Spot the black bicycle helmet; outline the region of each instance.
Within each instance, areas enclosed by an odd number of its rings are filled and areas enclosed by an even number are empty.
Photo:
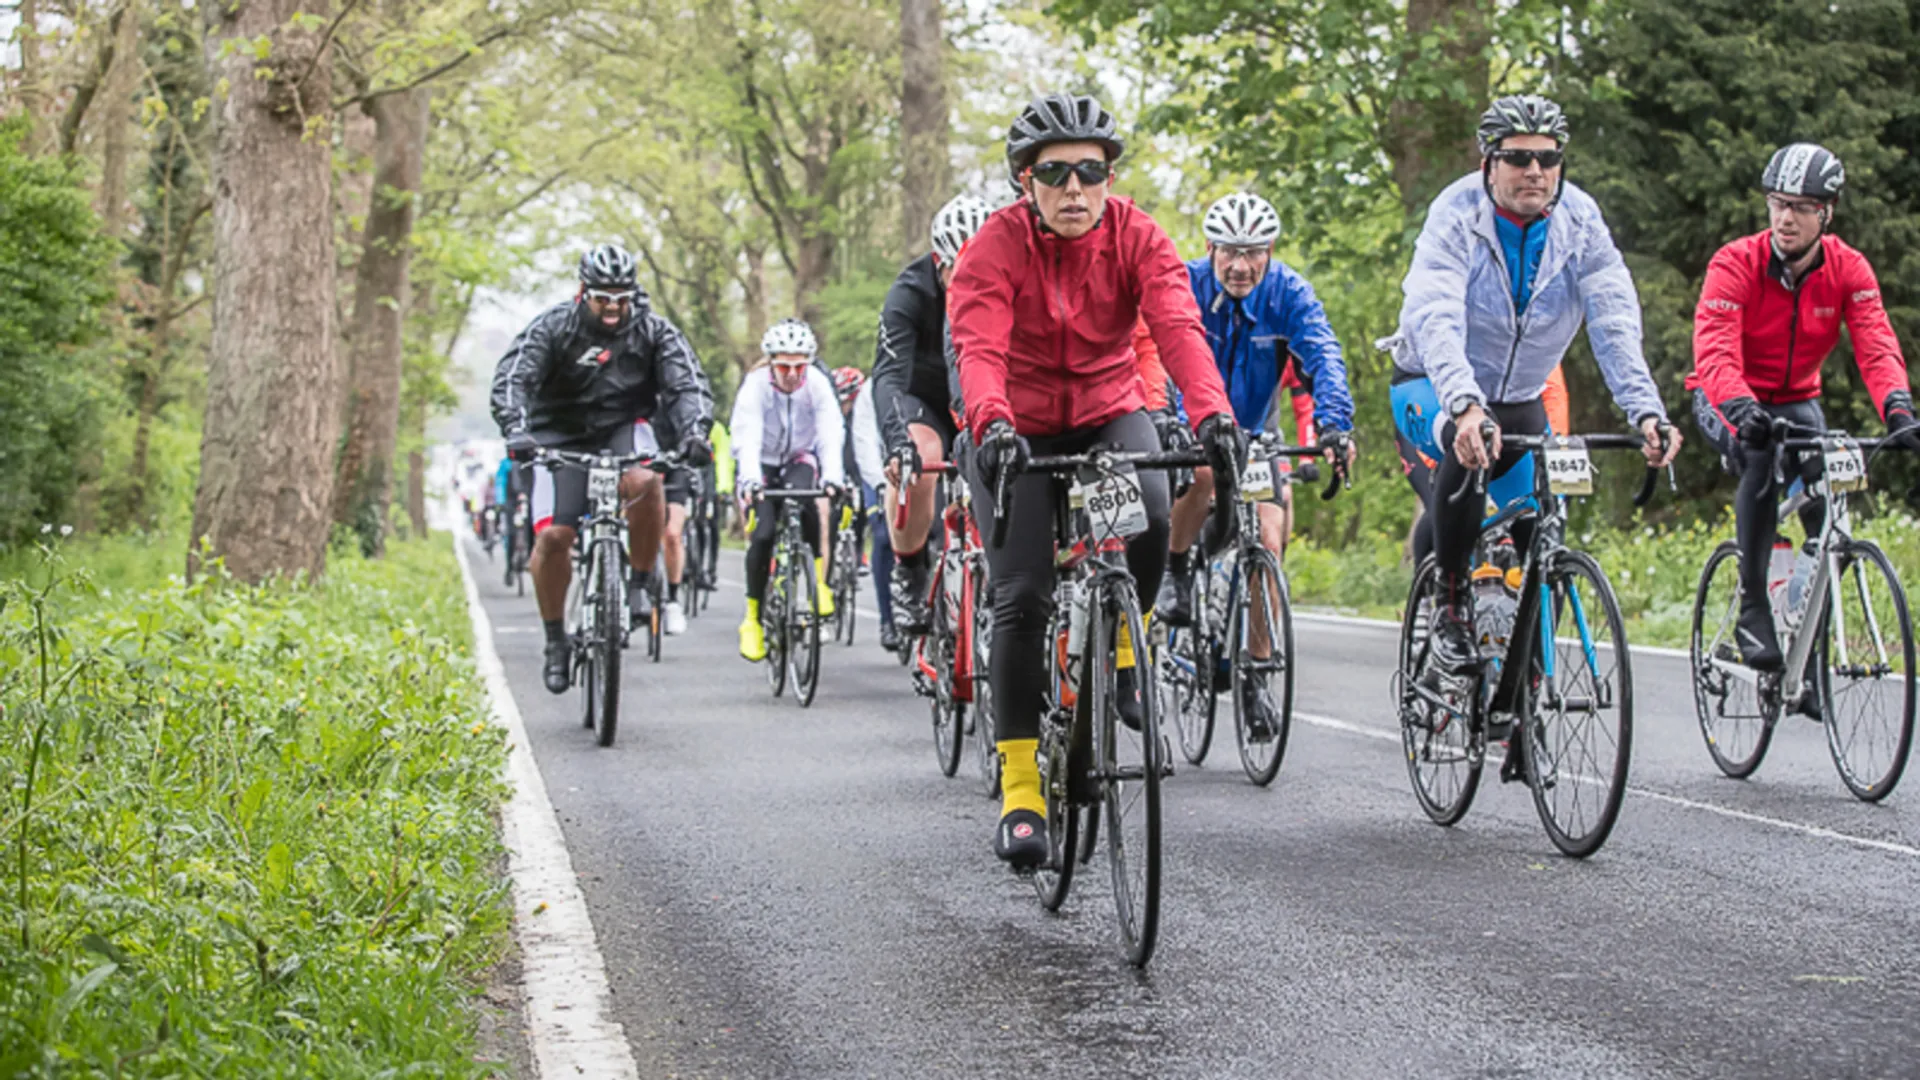
[[[1551,136],[1559,146],[1564,148],[1570,137],[1569,127],[1561,108],[1555,103],[1539,94],[1508,95],[1498,99],[1481,115],[1477,135],[1483,158],[1499,147],[1502,140],[1513,135],[1536,134]]]
[[[1830,202],[1837,200],[1845,185],[1844,167],[1838,157],[1823,147],[1810,143],[1795,143],[1780,149],[1773,154],[1763,173],[1761,184],[1763,191]]]
[[[1010,179],[1017,189],[1020,185],[1020,174],[1031,165],[1041,149],[1047,145],[1069,142],[1094,142],[1103,146],[1107,162],[1117,161],[1124,154],[1124,141],[1118,136],[1115,118],[1093,97],[1056,92],[1034,98],[1011,126],[1006,143],[1006,153]]]
[[[638,289],[635,258],[621,246],[611,243],[603,243],[592,248],[581,257],[579,264],[579,279],[582,286],[593,289]]]

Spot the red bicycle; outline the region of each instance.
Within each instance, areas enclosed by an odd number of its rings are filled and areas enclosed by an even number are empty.
[[[949,494],[940,518],[942,547],[929,579],[929,628],[911,647],[913,681],[917,693],[929,699],[937,761],[944,776],[956,775],[968,733],[974,735],[982,784],[988,796],[998,795],[999,769],[987,676],[987,661],[991,641],[992,609],[983,544],[971,514],[967,485],[957,480],[958,469],[950,462],[922,470],[945,476]],[[896,523],[904,525],[905,500],[896,511]],[[904,478],[903,487],[912,482],[911,476]]]

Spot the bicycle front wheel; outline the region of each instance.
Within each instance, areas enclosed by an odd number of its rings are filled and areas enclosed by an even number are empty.
[[[1157,622],[1153,633],[1160,637],[1154,649],[1157,670],[1156,681],[1163,717],[1174,722],[1176,736],[1186,760],[1195,765],[1203,763],[1209,750],[1213,732],[1217,699],[1214,686],[1216,664],[1214,651],[1207,642],[1207,635],[1197,627],[1172,627]]]
[[[596,726],[598,693],[595,672],[595,651],[588,647],[594,623],[597,606],[589,561],[575,556],[565,606],[565,626],[571,654],[569,662],[571,683],[582,688],[582,702],[581,715],[583,727],[590,732]]]
[[[594,556],[599,562],[599,598],[597,602],[595,640],[595,675],[597,682],[598,742],[601,747],[613,746],[617,729],[620,682],[621,641],[627,619],[622,572],[623,554],[618,543],[602,543]]]
[[[1877,802],[1888,796],[1899,783],[1908,759],[1915,722],[1915,643],[1903,587],[1884,553],[1870,541],[1851,540],[1839,551],[1815,673],[1830,752],[1844,784],[1860,801]]]
[[[1276,556],[1262,548],[1242,553],[1239,594],[1227,640],[1233,659],[1231,667],[1236,736],[1242,766],[1250,780],[1261,787],[1271,783],[1281,766],[1290,730],[1293,689],[1291,619],[1285,579]],[[1246,714],[1249,704],[1262,702],[1269,717],[1263,723]]]
[[[811,560],[803,557],[791,560],[789,564],[788,652],[796,697],[802,707],[810,706],[816,693],[820,664],[820,619],[817,614],[817,579]]]
[[[1145,629],[1130,578],[1108,578],[1093,650],[1093,723],[1095,765],[1104,816],[1117,919],[1129,963],[1143,968],[1152,956],[1156,943],[1161,891],[1161,785],[1163,760],[1153,666],[1145,654]],[[1119,666],[1130,660],[1139,680],[1140,727],[1136,730],[1121,718],[1119,703]]]
[[[1000,775],[990,674],[993,628],[991,589],[986,579],[984,559],[980,559],[970,570],[972,594],[971,625],[968,629],[972,636],[970,677],[973,685],[973,729],[981,783],[985,797],[994,798],[1000,795]]]
[[[784,690],[788,672],[788,609],[794,601],[789,591],[789,578],[783,560],[776,559],[769,577],[766,594],[762,607],[761,619],[766,645],[765,661],[768,666],[768,678],[774,697],[780,697]]]
[[[1767,754],[1778,713],[1778,705],[1761,698],[1757,677],[1745,667],[1735,636],[1741,603],[1740,552],[1735,541],[1721,543],[1709,557],[1701,576],[1692,613],[1689,653],[1691,679],[1697,719],[1713,763],[1729,778],[1742,779],[1752,775]]]
[[[1616,596],[1597,562],[1583,552],[1561,551],[1547,577],[1548,601],[1540,616],[1548,625],[1539,645],[1552,647],[1551,664],[1538,677],[1534,691],[1526,695],[1524,754],[1535,805],[1549,838],[1564,855],[1584,859],[1599,850],[1615,825],[1627,784],[1632,745],[1633,691],[1629,648]]]
[[[1404,751],[1416,801],[1434,823],[1452,827],[1465,816],[1477,792],[1485,755],[1484,739],[1470,719],[1475,707],[1477,680],[1428,676],[1428,617],[1434,600],[1437,572],[1430,556],[1417,571],[1404,614],[1399,649],[1400,662],[1395,681]]]

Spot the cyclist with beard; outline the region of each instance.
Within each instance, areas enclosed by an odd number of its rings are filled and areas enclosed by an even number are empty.
[[[1044,655],[1055,580],[1052,476],[1023,472],[1030,454],[1079,453],[1101,444],[1150,453],[1161,447],[1148,412],[1133,335],[1142,316],[1197,425],[1197,434],[1229,496],[1239,475],[1241,437],[1207,343],[1185,267],[1165,230],[1127,199],[1111,194],[1113,163],[1124,151],[1113,116],[1089,96],[1055,93],[1036,98],[1012,124],[1005,147],[1010,178],[1024,198],[988,217],[958,262],[950,286],[950,323],[972,446],[973,512],[984,536],[993,534],[994,492],[1005,481],[1014,493],[1003,544],[987,551],[993,598],[994,645],[989,672],[1002,774],[1003,808],[993,844],[998,857],[1016,866],[1033,866],[1046,858],[1048,826],[1035,755],[1047,668],[1034,659]],[[1138,477],[1149,527],[1128,543],[1127,558],[1144,609],[1150,607],[1165,566],[1170,500],[1165,473],[1144,469]],[[1140,682],[1132,644],[1122,639],[1116,650],[1118,712],[1138,723]]]
[[[622,454],[660,450],[654,422],[679,435],[681,454],[696,468],[711,458],[706,436],[712,421],[712,397],[706,377],[688,341],[667,319],[651,311],[646,293],[637,285],[634,257],[616,244],[601,244],[581,257],[577,297],[544,311],[515,340],[497,366],[491,389],[491,411],[506,441],[508,455],[518,461],[530,461],[541,448]],[[536,470],[530,502],[536,536],[530,567],[546,637],[543,677],[548,691],[561,694],[569,687],[569,647],[562,622],[576,528],[587,506],[586,474],[579,469]],[[661,477],[638,467],[621,478],[620,493],[627,506],[631,568],[627,602],[635,620],[649,615],[651,600],[646,585],[659,552],[667,514]]]
[[[1827,231],[1846,180],[1841,160],[1819,145],[1798,142],[1775,152],[1760,180],[1769,212],[1770,229],[1726,244],[1710,262],[1695,316],[1693,340],[1696,368],[1685,384],[1693,393],[1695,418],[1704,436],[1740,480],[1735,502],[1736,534],[1741,553],[1741,610],[1736,634],[1747,666],[1775,672],[1784,665],[1766,592],[1770,548],[1775,540],[1778,489],[1770,452],[1773,419],[1781,418],[1801,427],[1825,430],[1819,370],[1847,326],[1860,375],[1891,434],[1914,431],[1916,422],[1905,361],[1886,312],[1873,268],[1861,253]],[[1816,499],[1800,510],[1810,546],[1824,526],[1825,502]],[[1808,483],[1818,479],[1822,465],[1819,455],[1797,455],[1788,468]]]
[[[1649,464],[1665,466],[1678,451],[1680,439],[1672,429],[1641,349],[1641,311],[1634,284],[1593,199],[1563,177],[1568,125],[1558,105],[1538,95],[1501,97],[1482,115],[1478,133],[1483,168],[1455,182],[1438,196],[1427,214],[1403,288],[1405,295],[1398,333],[1380,344],[1393,353],[1392,402],[1403,445],[1438,464],[1427,499],[1439,576],[1438,600],[1429,621],[1435,672],[1465,674],[1479,660],[1473,641],[1468,570],[1484,507],[1480,500],[1448,498],[1470,481],[1470,470],[1489,469],[1488,494],[1502,504],[1532,491],[1532,455],[1502,450],[1501,429],[1537,436],[1548,426],[1541,392],[1582,325],[1613,396],[1646,440],[1643,452]],[[1516,526],[1515,544],[1523,551],[1530,538]],[[1492,439],[1483,439],[1482,424],[1493,422]]]

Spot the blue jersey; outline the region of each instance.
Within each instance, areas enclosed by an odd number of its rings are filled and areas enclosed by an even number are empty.
[[[1316,425],[1340,431],[1352,431],[1353,409],[1341,347],[1309,282],[1279,260],[1273,260],[1266,276],[1245,299],[1234,300],[1217,280],[1209,256],[1187,263],[1191,283],[1218,369],[1224,381],[1238,424],[1256,434],[1263,432],[1271,416],[1289,355],[1297,362],[1303,381],[1312,389]]]

